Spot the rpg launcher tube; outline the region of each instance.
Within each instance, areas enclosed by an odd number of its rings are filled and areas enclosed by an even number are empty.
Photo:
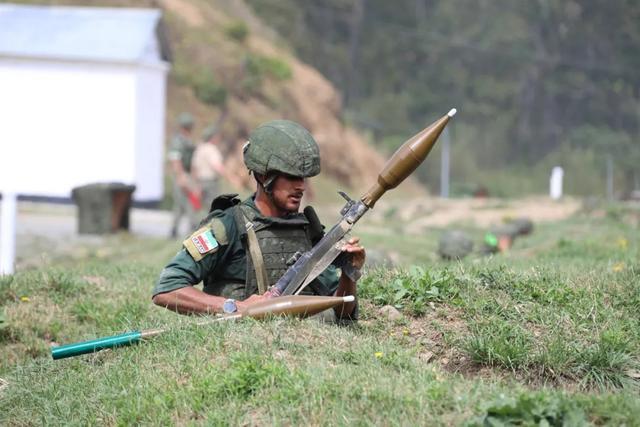
[[[394,188],[398,185],[416,169],[428,155],[435,143],[449,121],[456,113],[455,107],[447,114],[414,136],[403,144],[386,163],[376,182],[361,198],[362,202],[369,208],[372,208],[377,201],[386,191]]]
[[[304,268],[306,263],[310,260],[311,256],[311,252],[305,252],[297,259],[294,265],[290,267],[280,279],[271,287],[265,292],[265,296],[268,298],[280,297],[287,286],[296,276],[302,268]]]

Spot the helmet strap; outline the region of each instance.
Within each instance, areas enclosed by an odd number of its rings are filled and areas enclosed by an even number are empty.
[[[274,182],[278,175],[274,173],[272,173],[267,175],[265,179],[263,184],[263,188],[264,188],[266,193],[270,195],[272,194],[272,190]]]
[[[273,201],[272,189],[275,181],[278,175],[277,173],[268,173],[267,175],[257,174],[254,171],[254,177],[256,181],[262,188],[264,193]]]

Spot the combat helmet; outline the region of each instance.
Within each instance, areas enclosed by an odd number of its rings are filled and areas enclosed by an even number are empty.
[[[186,112],[182,112],[178,117],[178,122],[180,127],[185,128],[189,128],[193,127],[194,122],[194,118],[193,117],[190,113]]]
[[[320,160],[319,147],[310,133],[303,126],[288,120],[274,120],[258,126],[251,134],[248,141],[243,150],[245,166],[256,174],[269,175],[275,172],[303,178],[317,176],[320,172]]]

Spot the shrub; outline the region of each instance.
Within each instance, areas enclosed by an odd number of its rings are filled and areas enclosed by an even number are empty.
[[[292,72],[290,67],[286,62],[281,59],[273,57],[268,57],[259,55],[249,54],[246,58],[246,69],[248,74],[252,76],[261,77],[265,76],[273,78],[280,81],[287,80],[292,77]]]
[[[226,102],[227,92],[225,88],[217,82],[217,80],[211,72],[202,72],[193,79],[193,89],[196,96],[199,100],[208,105],[215,106],[221,106]]]
[[[376,305],[392,305],[399,309],[402,309],[413,315],[421,315],[425,313],[429,302],[440,302],[451,299],[456,296],[455,278],[448,270],[438,271],[424,269],[418,266],[413,266],[407,271],[399,271],[389,274],[383,270],[377,271],[365,277],[359,287],[361,296],[372,300]]]
[[[241,43],[245,41],[249,33],[249,29],[245,23],[241,21],[236,21],[226,26],[225,33],[228,37]]]
[[[520,326],[495,318],[489,321],[472,325],[472,335],[464,340],[463,347],[474,362],[489,366],[499,366],[514,370],[526,367],[533,344],[531,334]]]
[[[534,393],[524,392],[517,396],[506,396],[502,395],[486,409],[486,414],[468,423],[467,426],[520,425],[557,426],[573,425],[575,426],[588,425],[585,413],[576,403],[560,394]]]

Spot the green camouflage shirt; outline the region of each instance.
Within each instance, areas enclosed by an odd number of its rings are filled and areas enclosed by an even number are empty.
[[[184,171],[188,173],[190,172],[193,155],[195,148],[194,143],[187,137],[179,133],[177,133],[172,139],[170,148],[168,154],[169,160],[180,160],[182,164]]]
[[[183,247],[162,271],[153,291],[153,295],[172,291],[183,287],[196,285],[213,277],[219,282],[226,282],[230,284],[222,289],[209,289],[205,286],[203,290],[207,293],[228,298],[244,299],[244,292],[247,269],[247,256],[233,212],[233,207],[222,211],[215,211],[208,217],[208,221],[184,242]],[[316,279],[332,294],[338,288],[338,275],[335,266],[330,266]],[[249,198],[241,203],[259,213],[253,198]],[[195,246],[192,242],[194,238],[199,242]]]

